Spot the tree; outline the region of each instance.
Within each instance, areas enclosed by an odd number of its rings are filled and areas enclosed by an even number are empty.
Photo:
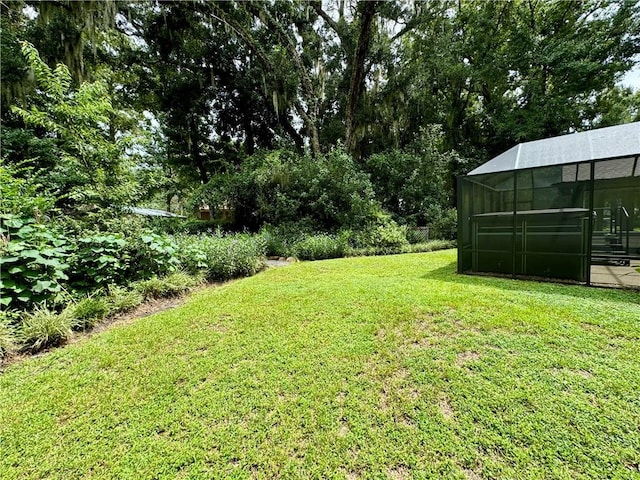
[[[38,102],[34,102],[27,108],[14,106],[13,111],[23,119],[26,125],[43,129],[54,138],[59,157],[59,161],[50,172],[39,171],[47,180],[48,188],[58,199],[58,206],[64,208],[70,213],[78,214],[99,207],[106,209],[128,205],[136,196],[136,186],[133,182],[132,165],[127,159],[126,150],[136,140],[131,132],[121,131],[115,134],[108,129],[115,117],[125,116],[126,112],[114,110],[105,80],[83,83],[76,89],[71,89],[72,79],[68,67],[59,63],[54,70],[43,62],[34,46],[24,41],[22,50],[33,72],[39,93]]]

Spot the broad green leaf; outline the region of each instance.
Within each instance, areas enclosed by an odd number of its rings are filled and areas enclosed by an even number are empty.
[[[16,233],[21,236],[34,232],[36,229],[29,225],[24,225],[26,226],[21,227]]]
[[[12,219],[7,219],[4,221],[5,225],[11,228],[15,228],[17,229],[21,228],[24,224],[24,223],[21,219],[17,218],[10,218]]]
[[[37,281],[33,288],[33,291],[37,293],[41,293],[45,290],[49,290],[52,283],[51,281],[47,281],[39,280],[41,281]]]
[[[15,256],[11,256],[9,257],[0,257],[0,265],[4,265],[5,264],[14,262],[18,260],[20,258]]]

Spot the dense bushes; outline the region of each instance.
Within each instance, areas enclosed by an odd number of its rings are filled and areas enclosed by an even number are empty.
[[[0,235],[6,240],[0,243],[0,305],[13,308],[28,308],[37,303],[54,297],[62,291],[62,286],[68,278],[67,271],[69,267],[67,260],[69,256],[68,241],[63,234],[45,225],[36,223],[34,219],[23,219],[7,214],[0,216]]]
[[[67,237],[57,227],[10,215],[2,215],[0,250],[0,298],[5,309],[0,320],[0,359],[17,343],[22,351],[34,352],[64,343],[72,330],[90,329],[107,317],[133,309],[145,299],[179,295],[199,284],[205,276],[209,280],[222,280],[254,274],[264,266],[265,242],[261,236],[238,235],[225,236],[221,234],[175,237],[145,232],[136,236],[105,232],[90,233],[70,231]],[[10,322],[7,312],[13,312]]]
[[[240,169],[216,176],[203,189],[195,203],[234,210],[234,227],[257,231],[263,224],[279,225],[294,224],[304,230],[334,231],[340,228],[361,228],[373,220],[380,207],[374,196],[373,187],[367,175],[359,169],[352,158],[337,148],[327,154],[314,158],[283,150],[257,154],[245,160]]]
[[[200,200],[235,212],[236,225],[263,229],[256,236],[245,233],[228,235],[212,229],[215,223],[171,221],[163,223],[131,218],[117,208],[88,211],[78,216],[60,214],[50,197],[38,197],[39,187],[25,180],[13,181],[1,186],[10,210],[0,216],[0,304],[14,314],[9,318],[4,312],[0,324],[0,357],[16,345],[24,351],[36,351],[65,342],[72,330],[90,329],[106,318],[134,308],[145,299],[179,295],[197,285],[201,280],[220,281],[254,274],[264,267],[265,255],[294,256],[303,260],[317,260],[347,256],[386,254],[431,250],[435,244],[408,245],[408,226],[399,224],[383,210],[375,198],[369,178],[351,158],[339,150],[314,159],[283,151],[254,155],[236,171],[216,178],[203,189]],[[441,211],[432,215],[432,233],[451,239],[455,228],[455,211],[433,204],[429,211]],[[13,178],[10,170],[0,164],[0,174]]]
[[[102,234],[88,235],[77,239],[75,252],[71,257],[72,273],[71,283],[77,288],[89,289],[114,283],[120,284],[125,281],[129,268],[130,257],[127,250],[127,241],[122,234]]]
[[[431,226],[435,223],[441,222],[452,202],[453,194],[453,187],[450,179],[452,170],[463,161],[455,152],[443,152],[441,130],[436,126],[430,126],[422,129],[417,139],[402,150],[392,150],[372,155],[365,161],[365,168],[370,175],[376,192],[376,197],[381,203],[383,208],[390,213],[397,222],[410,225]]]
[[[314,235],[303,236],[294,243],[291,248],[290,253],[294,256],[302,260],[319,260],[323,259],[336,258],[344,256],[347,248],[347,240],[344,235],[340,236],[325,234],[318,234]]]
[[[177,237],[178,251],[178,257],[181,265],[188,272],[193,274],[202,273],[208,280],[217,281],[226,280],[232,278],[252,275],[264,267],[263,257],[266,253],[264,237],[239,234],[228,236],[219,235],[187,236]]]
[[[142,295],[146,299],[152,299],[172,297],[178,296],[187,292],[202,282],[202,278],[198,276],[193,276],[183,272],[176,272],[164,277],[159,277],[155,276],[149,279],[140,281],[134,284],[134,289]]]

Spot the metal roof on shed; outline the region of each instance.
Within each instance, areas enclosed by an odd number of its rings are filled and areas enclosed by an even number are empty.
[[[125,211],[129,211],[127,212],[147,216],[170,217],[178,218],[187,218],[184,216],[180,215],[170,212],[164,210],[145,208],[138,207],[134,207],[128,206],[130,207],[125,207]]]
[[[519,144],[475,169],[467,175],[473,175],[566,164],[576,163],[585,161],[635,156],[640,154],[640,122],[632,123],[575,133],[534,141]]]

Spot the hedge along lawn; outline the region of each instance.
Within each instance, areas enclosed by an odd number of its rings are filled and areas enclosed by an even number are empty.
[[[0,377],[0,478],[7,478],[390,478],[637,478],[640,472],[640,304],[639,293],[455,275],[455,250],[435,253],[343,259],[296,264],[195,294],[184,306],[97,334],[81,342],[9,367]]]

